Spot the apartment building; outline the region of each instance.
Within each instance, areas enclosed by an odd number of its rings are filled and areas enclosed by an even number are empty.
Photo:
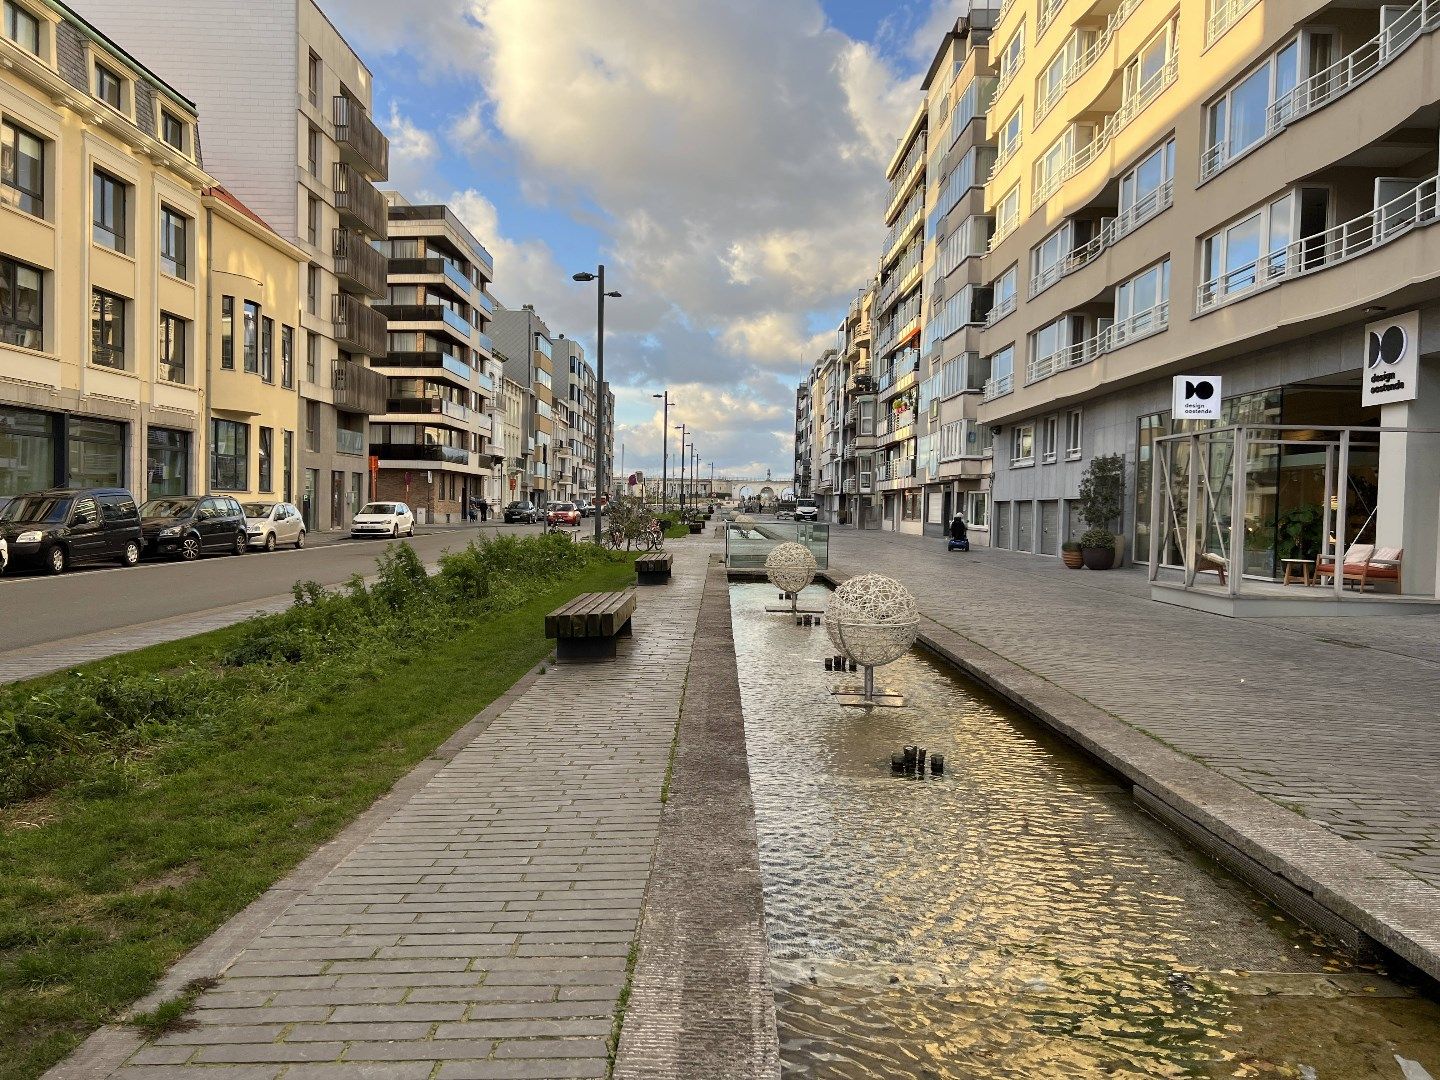
[[[364,250],[387,233],[386,203],[374,185],[388,175],[388,142],[370,118],[372,75],[313,0],[255,0],[239,5],[225,0],[72,0],[95,19],[126,28],[152,66],[194,93],[206,126],[209,165],[237,197],[307,255],[297,348],[300,352],[300,395],[304,403],[300,453],[302,510],[310,530],[344,528],[370,489],[366,459],[369,411],[384,400],[384,378],[370,369],[368,359],[387,355],[385,319],[371,305],[385,295],[384,267]]]
[[[95,26],[60,4],[34,0],[4,0],[0,42],[0,497],[57,485],[124,485],[143,500],[153,495],[202,492],[206,485],[206,311],[203,276],[208,259],[201,194],[216,182],[202,165],[195,104]]]
[[[978,418],[996,431],[992,529],[996,545],[1048,555],[1084,530],[1075,502],[1082,471],[1097,454],[1123,455],[1128,490],[1121,530],[1132,558],[1150,557],[1154,440],[1180,432],[1244,423],[1252,441],[1213,456],[1205,493],[1228,499],[1237,460],[1244,463],[1246,497],[1207,527],[1206,542],[1243,544],[1246,573],[1275,577],[1285,523],[1310,510],[1347,514],[1345,537],[1405,549],[1405,592],[1435,593],[1438,480],[1434,447],[1416,454],[1419,432],[1440,430],[1440,231],[1434,231],[1440,130],[1440,9],[1433,5],[1274,0],[1124,0],[1097,4],[1011,0],[999,11],[991,43],[999,78],[990,111],[1007,133],[984,201],[997,226],[984,266],[996,300],[981,345],[990,367]],[[1186,420],[1171,409],[1175,376],[1219,378],[1219,420]],[[1158,545],[1161,564],[1175,564],[1182,555],[1170,540]],[[1385,368],[1409,365],[1402,379]]]
[[[616,424],[616,397],[608,382],[602,387],[601,400],[604,411],[604,433],[601,474],[597,479],[597,490],[613,496],[619,496],[625,493],[625,478],[617,472],[614,452]]]
[[[414,205],[397,192],[386,192],[389,237],[371,250],[388,266],[388,294],[378,310],[387,320],[389,352],[371,361],[388,382],[383,412],[371,419],[369,453],[376,470],[379,497],[406,501],[426,521],[460,520],[472,501],[499,499],[503,485],[495,466],[504,458],[496,427],[499,370],[488,329],[496,306],[489,293],[494,263],[487,250],[445,205]]]
[[[530,490],[528,484],[528,458],[530,453],[526,440],[526,418],[530,396],[528,389],[504,373],[504,354],[496,352],[502,366],[501,387],[501,424],[504,453],[503,470],[506,477],[501,502],[530,499]]]
[[[566,495],[557,494],[556,498],[594,500],[599,490],[596,484],[596,427],[597,385],[594,369],[586,358],[583,346],[562,334],[555,343],[555,371],[556,425],[558,430],[563,415],[567,430],[558,465],[563,472]],[[606,423],[607,433],[613,431],[612,424]]]
[[[497,308],[494,326],[496,344],[504,358],[502,372],[524,391],[527,399],[522,412],[522,452],[523,470],[519,485],[522,496],[539,505],[558,500],[552,485],[552,476],[558,473],[558,458],[554,441],[556,437],[554,380],[554,336],[531,304],[518,309]]]

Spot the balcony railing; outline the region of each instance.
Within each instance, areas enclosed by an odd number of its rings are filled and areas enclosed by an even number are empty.
[[[1033,277],[1030,284],[1030,298],[1034,298],[1055,282],[1089,264],[1106,249],[1136,230],[1147,221],[1173,204],[1173,180],[1166,180],[1161,185],[1147,193],[1115,217],[1106,219],[1094,237]]]
[[[1018,292],[1012,292],[1009,296],[994,302],[987,316],[984,324],[987,328],[992,327],[1005,317],[1016,309],[1018,302]]]
[[[374,298],[382,298],[386,295],[388,266],[386,257],[355,230],[346,228],[337,228],[332,231],[333,254],[335,259],[335,273],[345,283]]]
[[[332,361],[332,385],[335,408],[345,411],[374,415],[385,411],[387,400],[388,381],[382,374],[354,361],[338,359]]]
[[[335,293],[332,298],[332,318],[336,339],[346,351],[361,353],[373,357],[384,357],[387,352],[387,320],[379,311],[367,306],[353,295],[346,293]]]
[[[1225,33],[1236,21],[1256,4],[1258,0],[1220,0],[1215,5],[1206,24],[1206,40],[1207,46]]]
[[[336,433],[337,452],[341,454],[360,456],[365,454],[365,436],[363,431],[356,431],[344,428],[337,428]]]
[[[394,351],[373,361],[377,366],[419,368],[438,368],[444,370],[467,384],[472,380],[472,368],[462,359],[437,349],[422,351]]]
[[[1017,154],[1023,143],[1023,132],[1011,139],[1005,147],[998,152],[985,183],[993,183],[1000,172]]]
[[[400,443],[372,443],[370,447],[371,454],[383,460],[410,460],[465,465],[470,464],[470,453],[462,448],[430,444]],[[542,474],[538,466],[535,475]]]
[[[385,304],[377,306],[392,323],[442,323],[456,334],[468,345],[474,329],[465,317],[446,305],[438,303],[426,303],[422,304]]]
[[[992,109],[1003,93],[1014,80],[1024,66],[1025,58],[1025,51],[1022,47],[1011,63],[1000,74],[996,82],[995,88],[987,109]]]
[[[372,180],[381,181],[388,178],[388,140],[370,118],[363,106],[349,97],[338,95],[333,99],[333,116],[336,139],[342,158],[365,172]]]
[[[1243,147],[1232,149],[1227,139],[1206,148],[1201,159],[1201,180],[1208,180],[1240,157],[1279,134],[1285,127],[1335,101],[1388,66],[1422,35],[1440,29],[1440,0],[1418,0],[1387,25],[1375,36],[1333,64],[1301,82],[1270,105],[1267,111],[1265,129],[1259,138]]]
[[[1037,41],[1039,35],[1044,33],[1063,7],[1065,0],[1041,0],[1038,16]]]
[[[384,198],[371,182],[349,164],[337,160],[333,171],[336,207],[343,222],[359,228],[372,238],[383,239],[388,236],[388,220]]]
[[[1440,178],[1432,176],[1410,191],[1377,207],[1368,213],[1320,233],[1298,239],[1285,247],[1198,285],[1195,310],[1200,314],[1237,298],[1284,281],[1322,270],[1357,257],[1400,238],[1416,228],[1434,224],[1440,215],[1437,211],[1437,188]]]
[[[897,359],[890,369],[881,376],[877,386],[878,392],[883,392],[896,384],[905,377],[918,371],[919,358],[917,350],[914,355],[907,354],[901,359]]]
[[[441,415],[454,420],[467,421],[470,417],[470,410],[466,407],[443,397],[436,396],[418,397],[389,397],[385,412],[393,413]]]
[[[1165,301],[1152,308],[1137,313],[1103,328],[1093,336],[1032,361],[1027,365],[1026,386],[1040,381],[1062,370],[1088,364],[1100,356],[1123,347],[1133,342],[1159,333],[1168,328],[1169,302]]]
[[[1139,5],[1140,0],[1122,0],[1121,4],[1108,16],[1105,28],[1083,52],[1077,55],[1065,70],[1059,83],[1037,101],[1035,121],[1037,123],[1046,116],[1061,99],[1065,91],[1091,68],[1100,55],[1111,42],[1115,33]]]
[[[986,381],[982,390],[982,401],[988,402],[1009,394],[1013,391],[1013,373],[1007,373]]]

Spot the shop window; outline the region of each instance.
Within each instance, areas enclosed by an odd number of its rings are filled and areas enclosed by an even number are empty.
[[[0,496],[10,496],[51,487],[56,483],[56,446],[58,434],[58,420],[54,414],[0,405]]]
[[[73,416],[66,419],[68,483],[75,487],[125,486],[126,424]]]
[[[211,490],[234,491],[244,491],[248,489],[248,455],[249,429],[248,425],[220,419],[211,419]]]
[[[150,427],[147,439],[147,498],[184,495],[189,493],[190,460],[190,432]]]

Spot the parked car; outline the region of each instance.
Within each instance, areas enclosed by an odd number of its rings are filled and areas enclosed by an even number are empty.
[[[294,505],[288,503],[263,501],[247,503],[243,505],[246,521],[249,546],[260,547],[267,551],[274,551],[279,544],[288,543],[299,549],[304,547],[306,532],[301,513]]]
[[[15,568],[42,568],[53,574],[60,574],[70,565],[113,560],[124,566],[134,566],[139,560],[142,546],[139,514],[132,494],[123,488],[65,488],[34,492],[12,498],[0,513],[0,534],[6,542],[8,559]]]
[[[580,512],[582,519],[591,517],[595,508],[593,504],[586,500],[577,500],[575,504],[576,509]]]
[[[415,517],[408,505],[402,502],[371,502],[362,507],[351,522],[351,536],[356,538],[368,536],[387,536],[395,540],[402,535],[414,537]]]
[[[571,502],[556,502],[548,505],[546,515],[546,523],[550,525],[565,525],[578,527],[582,520],[582,515],[576,504]]]
[[[506,524],[517,523],[533,524],[539,520],[539,511],[533,504],[526,501],[513,501],[504,507],[503,514],[503,519]]]
[[[798,521],[818,521],[818,507],[814,498],[801,498],[797,499],[793,517]]]
[[[3,574],[8,564],[8,544],[3,534],[0,534],[0,574]]]
[[[192,561],[207,553],[227,553],[242,555],[248,550],[247,528],[244,510],[233,496],[169,496],[150,500],[139,509],[146,557],[168,556]]]

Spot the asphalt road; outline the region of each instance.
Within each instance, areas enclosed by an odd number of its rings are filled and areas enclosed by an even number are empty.
[[[194,563],[144,562],[135,568],[80,567],[56,577],[39,574],[8,574],[0,578],[0,652],[211,610],[287,594],[296,581],[313,580],[325,585],[341,584],[355,574],[371,575],[383,541],[312,537],[304,550],[254,551],[244,556],[209,555]],[[424,562],[433,563],[444,551],[458,549],[479,535],[540,533],[540,526],[491,526],[469,528],[419,529],[411,542]]]

